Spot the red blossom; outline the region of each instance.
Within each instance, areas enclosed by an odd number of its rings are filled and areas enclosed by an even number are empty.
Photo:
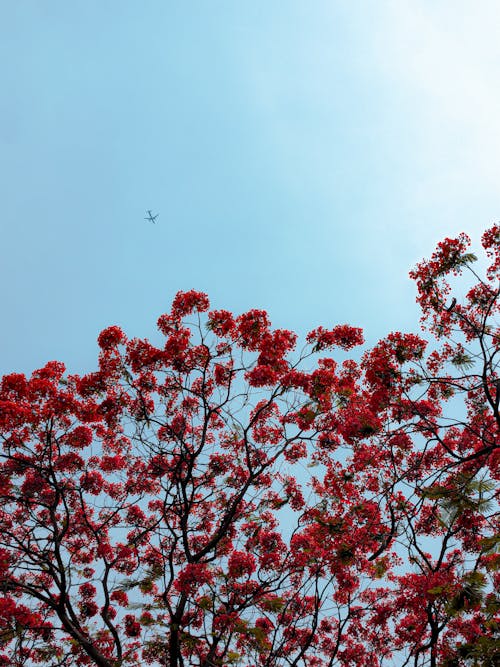
[[[86,600],[93,598],[96,594],[96,590],[95,586],[87,582],[87,583],[82,584],[79,588],[79,593],[82,598]]]
[[[364,341],[362,329],[345,324],[346,325],[336,325],[333,329],[329,330],[319,327],[308,334],[306,339],[310,343],[315,343],[314,349],[317,351],[337,347],[347,350],[358,345],[361,345]]]
[[[121,606],[126,607],[128,604],[128,596],[125,591],[121,590],[116,590],[111,593],[110,598],[113,602],[114,601]]]
[[[224,310],[216,310],[210,312],[208,315],[208,325],[213,332],[218,336],[222,337],[231,336],[235,330],[235,321],[231,312]]]
[[[270,326],[269,318],[266,312],[262,310],[253,309],[239,316],[236,321],[238,335],[242,347],[251,351],[257,350],[263,337],[268,335]]]
[[[83,617],[88,618],[92,618],[97,614],[99,610],[98,605],[94,602],[90,600],[83,600],[78,603],[79,610]]]
[[[172,305],[172,317],[175,319],[182,318],[195,312],[206,312],[210,306],[208,298],[206,294],[192,290],[191,291],[185,292],[179,291],[174,298]]]
[[[96,495],[100,493],[103,487],[104,480],[102,476],[99,472],[95,471],[86,471],[80,478],[80,485],[82,489],[94,495]]]
[[[93,437],[92,431],[89,427],[85,426],[76,426],[71,432],[66,435],[66,440],[70,446],[80,449],[83,449],[91,444]]]
[[[206,583],[211,583],[213,580],[213,575],[207,563],[193,563],[185,566],[179,573],[174,585],[178,591],[187,594],[191,594],[200,586]]]
[[[270,386],[276,383],[279,374],[272,368],[268,366],[261,365],[255,367],[244,376],[251,386],[258,387]]]
[[[491,261],[491,265],[488,269],[488,278],[492,280],[500,274],[500,224],[496,224],[482,234],[482,244],[487,254]]]
[[[251,574],[255,571],[256,567],[255,559],[253,555],[249,553],[238,551],[233,551],[230,556],[228,562],[228,573],[231,578],[240,578]]]
[[[124,616],[125,633],[127,637],[138,637],[141,633],[141,625],[132,614],[128,614]]]
[[[112,326],[105,329],[100,333],[98,337],[98,341],[99,347],[103,350],[107,351],[112,349],[121,344],[125,343],[126,339],[125,335],[121,329],[117,326]]]

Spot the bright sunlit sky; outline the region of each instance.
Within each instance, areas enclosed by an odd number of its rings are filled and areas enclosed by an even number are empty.
[[[30,372],[52,358],[64,361],[73,373],[95,369],[98,332],[107,325],[120,324],[130,336],[156,337],[156,317],[168,309],[175,292],[195,288],[209,293],[213,307],[241,312],[250,308],[267,308],[275,325],[300,331],[347,322],[363,328],[371,344],[393,329],[418,331],[418,312],[408,271],[444,237],[468,231],[477,246],[482,231],[500,217],[500,3],[496,0],[394,0],[254,0],[250,1],[96,0],[3,0],[0,4],[0,96],[2,239],[0,275],[4,316],[0,332],[0,372]],[[159,214],[156,226],[144,220],[146,208]]]

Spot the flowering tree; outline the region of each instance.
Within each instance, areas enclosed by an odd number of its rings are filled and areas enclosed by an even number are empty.
[[[419,263],[414,272],[424,324],[437,341],[432,346],[415,334],[392,333],[356,361],[345,353],[363,342],[361,330],[347,325],[312,330],[301,353],[295,353],[296,336],[288,330],[273,330],[264,311],[252,310],[237,317],[226,311],[210,311],[207,296],[195,291],[177,294],[170,312],[157,320],[164,341],[157,346],[144,339],[128,339],[117,326],[100,333],[99,370],[83,376],[66,376],[62,363],[51,362],[28,378],[17,373],[3,377],[0,390],[0,432],[3,444],[0,472],[0,665],[89,665],[242,666],[375,667],[387,664],[453,667],[498,664],[499,601],[497,495],[500,420],[499,327],[500,227],[485,232],[482,243],[492,261],[483,280],[472,271],[467,236],[443,240],[430,260]],[[452,279],[468,268],[475,281],[463,299],[451,297]],[[337,348],[339,361],[326,355]]]

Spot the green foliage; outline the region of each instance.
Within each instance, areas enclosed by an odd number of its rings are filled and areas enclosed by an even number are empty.
[[[228,664],[234,664],[241,660],[241,654],[234,651],[230,651],[226,654],[225,658]]]
[[[474,641],[463,644],[457,647],[455,655],[441,662],[440,667],[497,667],[500,663],[500,644],[499,637],[481,636]]]
[[[157,580],[163,576],[163,571],[159,568],[151,568],[145,572],[145,575],[139,579],[129,579],[121,583],[118,589],[126,592],[138,587],[142,594],[151,591],[155,580]]]
[[[455,353],[451,360],[452,364],[458,368],[462,370],[470,370],[474,365],[474,361],[472,357],[463,351],[460,350]]]
[[[278,612],[282,611],[285,605],[283,598],[273,598],[271,599],[267,599],[261,603],[262,609],[269,612]]]
[[[446,524],[452,524],[459,515],[466,511],[480,512],[485,513],[492,507],[491,495],[497,486],[490,480],[472,478],[466,473],[458,473],[446,484],[435,484],[422,490],[422,497],[437,501],[442,511],[442,521]]]
[[[450,616],[456,616],[461,613],[477,606],[481,604],[483,600],[484,590],[487,584],[485,576],[481,572],[475,571],[471,571],[465,576],[462,585],[461,590],[450,599],[447,605],[446,610]]]
[[[497,553],[497,548],[500,543],[500,535],[494,535],[492,536],[483,538],[481,541],[481,545],[484,553],[486,554],[491,553]]]

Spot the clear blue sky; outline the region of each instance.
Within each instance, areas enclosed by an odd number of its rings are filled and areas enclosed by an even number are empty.
[[[466,230],[478,241],[481,231],[500,216],[500,8],[498,2],[425,1],[255,0],[251,2],[146,0],[19,0],[0,3],[0,95],[2,238],[0,272],[3,317],[0,332],[0,373],[33,370],[51,358],[65,361],[71,371],[90,371],[95,365],[97,333],[105,326],[118,323],[131,335],[155,337],[155,323],[177,290],[195,288],[208,292],[215,307],[239,311],[254,307],[268,308],[274,324],[304,332],[316,326],[347,322],[364,327],[370,343],[394,329],[418,330],[414,287],[406,275],[415,262],[431,252],[437,239]],[[154,226],[142,219],[149,208],[161,215]]]

